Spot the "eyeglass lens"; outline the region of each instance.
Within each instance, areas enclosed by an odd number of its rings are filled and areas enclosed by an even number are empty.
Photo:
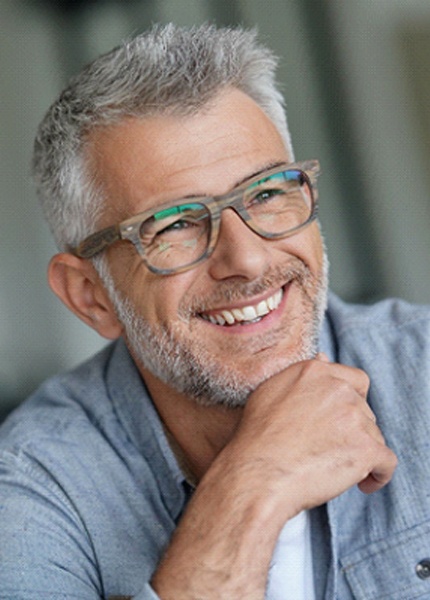
[[[191,202],[161,210],[142,223],[140,230],[140,238],[148,264],[160,270],[177,269],[191,264],[199,260],[206,252],[210,241],[211,231],[211,215],[208,207],[198,202]],[[311,216],[313,207],[312,194],[307,178],[302,171],[293,169],[272,174],[250,185],[242,194],[243,214],[249,227],[263,236],[282,236],[306,223]],[[226,203],[222,208],[226,208],[230,204]]]

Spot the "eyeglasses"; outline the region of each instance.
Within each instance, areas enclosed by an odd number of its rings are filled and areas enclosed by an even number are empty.
[[[317,217],[317,202],[316,179],[319,173],[319,163],[315,160],[275,168],[262,173],[224,195],[180,200],[138,214],[122,222],[92,234],[71,251],[80,258],[91,258],[119,240],[131,241],[149,270],[160,275],[165,275],[182,272],[192,268],[210,256],[216,245],[219,233],[222,211],[228,208],[234,210],[251,230],[265,239],[275,240],[296,234],[310,224]]]

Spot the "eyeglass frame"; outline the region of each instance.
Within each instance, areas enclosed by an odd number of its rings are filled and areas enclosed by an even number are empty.
[[[316,180],[320,172],[319,160],[307,160],[275,167],[262,172],[236,187],[231,191],[221,195],[213,196],[200,196],[189,198],[183,198],[160,205],[139,213],[121,222],[91,234],[76,246],[69,249],[71,253],[80,258],[90,259],[118,241],[125,240],[132,243],[148,269],[152,272],[159,275],[167,275],[184,272],[193,268],[211,256],[218,240],[222,213],[227,208],[233,209],[247,226],[252,231],[264,239],[271,240],[287,238],[300,232],[313,222],[318,217],[318,191],[316,185]],[[200,257],[185,266],[169,269],[160,269],[148,263],[140,236],[141,226],[145,221],[161,211],[190,202],[203,205],[208,211],[210,216],[210,231],[206,250]],[[311,202],[310,214],[306,221],[290,230],[278,234],[265,232],[252,224],[252,219],[243,204],[243,197],[246,190],[255,184],[273,175],[291,170],[300,171],[309,187]]]

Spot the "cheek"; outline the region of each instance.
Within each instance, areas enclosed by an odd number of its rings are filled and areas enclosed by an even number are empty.
[[[162,323],[166,325],[171,323],[180,319],[179,314],[180,303],[190,294],[189,273],[174,276],[159,276],[150,274],[139,283],[138,289],[134,288],[132,300],[140,314],[152,324]]]
[[[309,252],[312,254],[314,262],[316,263],[318,270],[321,266],[323,261],[324,251],[324,246],[323,239],[321,233],[319,224],[315,221],[309,228]]]
[[[290,253],[298,258],[306,264],[314,274],[320,273],[323,261],[324,249],[323,241],[321,235],[318,224],[314,222],[306,229],[295,236],[280,241],[284,252]]]

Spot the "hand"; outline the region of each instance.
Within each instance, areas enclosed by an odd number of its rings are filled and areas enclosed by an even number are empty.
[[[368,376],[359,369],[328,362],[327,358],[320,354],[317,360],[305,361],[294,365],[263,383],[250,397],[236,436],[225,450],[235,461],[239,459],[258,480],[265,482],[266,489],[271,489],[271,494],[278,494],[284,506],[287,498],[291,504],[289,518],[301,511],[321,504],[337,496],[356,483],[364,493],[374,492],[389,482],[397,463],[395,455],[385,444],[374,415],[366,401],[369,384]]]
[[[369,384],[366,374],[357,369],[330,363],[321,355],[318,360],[305,361],[292,366],[262,384],[250,397],[239,426],[231,440],[219,454],[201,481],[174,536],[167,552],[152,581],[155,590],[163,600],[183,600],[228,598],[232,600],[260,600],[264,598],[270,560],[280,531],[285,522],[301,511],[325,503],[357,483],[363,492],[373,492],[389,482],[396,465],[396,457],[386,446],[366,400]]]

